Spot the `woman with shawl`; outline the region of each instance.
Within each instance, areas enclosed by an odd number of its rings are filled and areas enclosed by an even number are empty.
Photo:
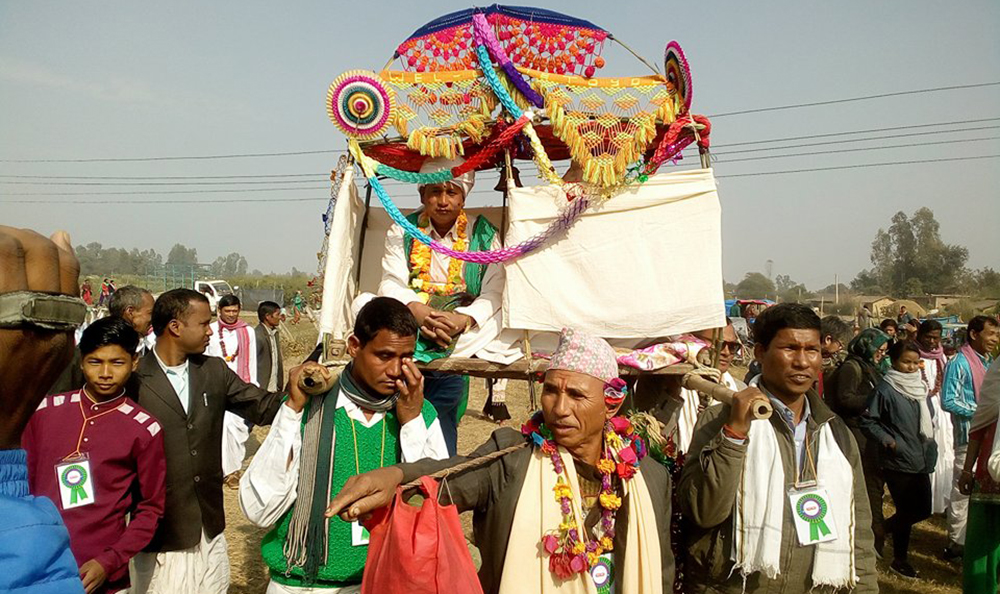
[[[888,348],[890,337],[877,328],[868,328],[861,331],[848,345],[848,354],[845,360],[830,377],[824,397],[831,409],[845,421],[854,436],[862,455],[862,461],[872,514],[872,528],[877,543],[884,541],[882,506],[882,496],[885,484],[878,470],[878,443],[869,444],[861,429],[860,419],[866,414],[872,394],[882,378],[880,366]]]
[[[930,474],[934,471],[937,455],[931,409],[928,403],[928,388],[920,374],[920,353],[916,344],[911,342],[897,342],[889,350],[891,367],[873,393],[867,415],[861,417],[861,425],[870,442],[878,445],[878,464],[880,473],[887,485],[896,507],[896,513],[884,522],[885,533],[893,535],[893,560],[890,567],[896,574],[915,579],[918,575],[907,560],[910,537],[913,525],[930,517],[932,500]],[[882,540],[875,540],[876,551],[881,554]]]

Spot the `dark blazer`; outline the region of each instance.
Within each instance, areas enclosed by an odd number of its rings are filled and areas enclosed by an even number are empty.
[[[517,572],[516,568],[504,567],[507,546],[519,497],[528,468],[532,451],[530,447],[515,451],[491,462],[448,478],[449,492],[460,513],[473,509],[473,524],[475,543],[480,550],[482,561],[479,576],[485,594],[497,594],[504,569]],[[660,537],[663,588],[661,592],[673,592],[675,568],[671,544],[671,480],[666,468],[647,456],[639,464],[652,501],[652,510]],[[493,432],[490,439],[467,457],[461,456],[441,461],[427,460],[397,466],[403,471],[403,481],[407,482],[443,469],[523,442],[526,438],[513,428],[502,428]],[[614,543],[615,583],[622,584],[628,520],[627,498],[616,514]],[[576,463],[577,472],[592,480],[601,480],[595,468],[582,463]],[[600,507],[594,506],[584,523],[590,530],[600,519]]]
[[[221,456],[224,412],[228,410],[258,425],[270,425],[282,403],[284,394],[280,392],[271,393],[244,382],[220,358],[197,355],[189,357],[189,388],[190,402],[187,414],[153,352],[144,356],[131,380],[129,393],[144,408],[159,420],[163,430],[167,466],[165,512],[147,551],[172,551],[194,547],[200,542],[202,529],[211,538],[222,532],[225,526]]]
[[[263,321],[254,328],[256,342],[257,368],[256,378],[260,387],[266,389],[269,383],[272,363],[272,357],[277,357],[277,385],[279,389],[283,387],[284,378],[283,371],[283,362],[281,354],[281,350],[280,335],[276,332],[274,338],[277,349],[277,353],[271,353],[270,339]]]

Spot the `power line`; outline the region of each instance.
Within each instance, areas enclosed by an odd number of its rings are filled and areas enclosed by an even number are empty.
[[[183,156],[142,157],[130,158],[96,158],[74,159],[0,159],[0,162],[9,163],[83,163],[106,162],[137,162],[191,160],[208,160],[242,158],[275,157],[338,153],[345,153],[347,149],[326,150],[260,153],[230,154],[215,155]]]
[[[274,199],[270,198],[260,199],[237,199],[219,199],[207,200],[187,199],[165,200],[126,200],[122,199],[110,200],[92,200],[84,201],[62,200],[13,200],[4,202],[22,204],[52,204],[85,205],[118,204],[207,204],[230,203],[266,203],[327,201],[329,198],[292,198]]]
[[[736,146],[742,146],[781,142],[802,140],[868,133],[932,127],[959,125],[974,123],[990,122],[1000,120],[1000,118],[984,118],[979,119],[934,123],[920,124],[880,128],[872,128],[861,130],[790,137],[756,141],[751,141],[714,145],[715,148],[726,148]],[[942,131],[939,133],[948,133],[952,131]]]
[[[267,189],[269,190],[292,189],[296,186],[287,184],[311,184],[319,180],[286,179],[281,180],[179,182],[81,182],[17,181],[0,180],[0,185],[75,186],[152,186],[156,187],[191,186],[235,186],[281,184]],[[728,163],[805,156],[846,153],[858,153],[868,151],[986,141],[1000,139],[1000,137],[993,137],[912,143],[875,147],[862,147],[850,149],[821,151],[729,159],[719,159],[717,163]],[[895,137],[919,136],[937,133],[916,133],[884,137],[804,144],[784,147],[772,147],[713,153],[714,157],[733,154],[751,153],[832,144],[838,144]],[[497,181],[501,176],[493,169],[479,172],[476,180],[483,185]],[[413,184],[389,178],[381,182],[386,188],[412,188]],[[1000,125],[988,127],[973,128],[968,130],[991,129],[1000,129]],[[305,174],[314,177],[325,177],[325,174]],[[38,176],[44,180],[46,176]],[[137,192],[122,192],[132,194]]]
[[[944,131],[917,132],[902,134],[876,136],[872,137],[862,138],[799,144],[775,147],[763,147],[751,149],[744,149],[732,151],[727,151],[713,154],[717,156],[778,150],[832,145],[885,140],[891,139],[935,135],[985,130],[1000,129],[1000,125],[996,126],[984,126]]]
[[[738,174],[732,174],[716,176],[718,178],[757,177],[762,176],[825,171],[867,168],[904,165],[936,163],[958,161],[966,161],[987,159],[1000,158],[1000,154],[979,156],[917,160],[861,164],[855,165],[839,166],[765,172]]]
[[[743,110],[711,115],[707,117],[715,118],[792,109],[838,104],[883,98],[946,91],[987,87],[1000,85],[1000,81],[929,88],[887,93],[858,97],[787,105]]]
[[[280,191],[284,192],[291,191],[310,191],[325,190],[329,192],[331,186],[315,186],[317,187],[267,188],[227,189],[193,190],[157,190],[103,192],[81,192],[49,193],[45,192],[35,193],[5,193],[4,196],[82,196],[93,195],[97,196],[114,195],[142,195],[165,194],[199,194],[222,193],[240,193],[259,192]]]
[[[992,140],[1000,139],[1000,135],[992,137],[954,140],[948,141],[938,141],[919,143],[914,143],[876,147],[870,147],[855,149],[842,149],[822,151],[818,151],[780,155],[772,155],[719,160],[718,163],[728,163],[796,157],[822,155],[844,153],[855,153],[868,151],[915,147],[932,146]]]
[[[40,175],[12,175],[0,174],[0,178],[25,179],[83,179],[106,180],[162,180],[185,179],[234,179],[279,178],[306,177],[328,177],[328,173],[302,173],[300,174],[271,174],[249,175],[203,176],[62,176]]]
[[[67,204],[74,205],[113,204],[203,204],[226,203],[261,203],[328,201],[327,197],[320,198],[277,198],[255,199],[245,198],[202,200],[190,199],[168,200],[100,200],[84,201],[62,200],[5,200],[4,203],[21,204]],[[737,174],[731,174],[715,176],[719,178],[758,177],[774,175],[881,167],[920,164],[927,164],[1000,158],[999,154],[965,157],[873,163],[852,165]],[[180,192],[144,192],[138,194],[183,193],[195,193],[188,191]],[[211,190],[203,193],[226,192],[237,192],[241,190]],[[469,195],[488,194],[482,191],[476,191]],[[95,195],[108,195],[103,193],[91,193]],[[63,195],[61,194],[41,194],[45,195]],[[126,192],[119,194],[130,194]]]
[[[61,182],[39,181],[8,181],[0,180],[1,185],[36,185],[59,186],[191,186],[250,185],[273,184],[302,184],[317,183],[318,180],[313,179],[303,180],[296,179],[294,180],[269,180],[247,181],[218,181],[196,182]]]
[[[83,163],[106,162],[138,162],[192,160],[203,160],[292,156],[339,153],[346,153],[345,149],[330,150],[299,151],[283,152],[228,154],[214,155],[117,158],[55,159],[0,159],[1,163]],[[988,87],[1000,85],[1000,81],[958,85],[885,93],[859,97],[768,107],[715,114],[708,117],[717,118],[749,114],[829,105],[908,95]]]

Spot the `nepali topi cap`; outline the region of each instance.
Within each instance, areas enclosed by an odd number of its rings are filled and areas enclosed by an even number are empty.
[[[605,396],[617,401],[625,397],[625,383],[619,376],[617,358],[615,351],[606,340],[571,328],[564,328],[561,333],[558,346],[550,361],[549,370],[564,370],[580,373],[594,377],[605,383]]]

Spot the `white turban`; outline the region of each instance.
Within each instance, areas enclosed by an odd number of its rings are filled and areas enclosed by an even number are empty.
[[[426,158],[419,171],[421,173],[430,173],[438,171],[442,169],[452,169],[464,163],[463,159],[450,159],[442,157]],[[453,184],[463,191],[463,196],[467,198],[474,186],[475,182],[475,171],[469,171],[458,177],[447,182]],[[418,189],[424,188],[427,184],[419,184]]]

